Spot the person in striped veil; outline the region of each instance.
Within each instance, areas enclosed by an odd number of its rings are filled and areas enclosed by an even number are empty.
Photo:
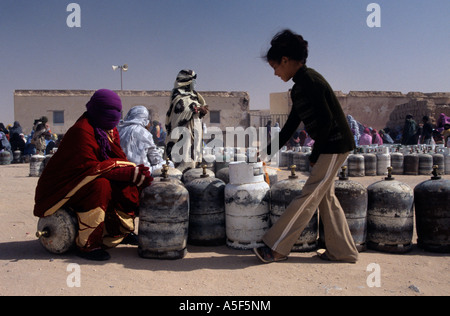
[[[202,162],[201,142],[202,138],[202,119],[208,112],[208,107],[203,97],[195,90],[195,86],[197,75],[193,70],[181,70],[177,76],[172,93],[170,106],[166,116],[166,121],[165,123],[167,132],[166,145],[166,153],[169,158],[177,164],[177,168],[184,170],[188,168],[195,168],[197,162]]]

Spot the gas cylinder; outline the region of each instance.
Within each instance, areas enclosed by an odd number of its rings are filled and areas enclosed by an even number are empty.
[[[166,172],[168,176],[168,177],[173,178],[180,180],[182,179],[182,176],[183,174],[179,169],[171,167],[169,166],[170,159],[166,159],[166,164],[168,167],[167,171]],[[163,168],[155,170],[152,173],[152,177],[162,177],[163,175]]]
[[[361,252],[366,250],[367,223],[367,212],[368,196],[367,189],[362,184],[348,179],[345,170],[346,170],[344,166],[339,176],[339,180],[335,181],[335,194],[338,199],[340,204],[344,211],[348,224],[352,236],[358,250]]]
[[[296,166],[298,171],[308,171],[309,169],[309,161],[306,160],[306,154],[299,149],[301,151],[295,152],[293,152],[292,157],[293,157],[291,166],[292,165],[294,165]]]
[[[348,164],[347,165],[348,171],[348,175],[351,177],[364,177],[365,175],[365,167],[364,156],[360,154],[350,154],[347,159]]]
[[[368,248],[391,253],[404,253],[412,249],[413,224],[413,202],[414,198],[413,191],[408,185],[395,180],[391,174],[392,168],[388,167],[388,175],[384,180],[376,182],[368,187],[368,223],[367,240]]]
[[[377,175],[387,175],[387,168],[390,167],[391,163],[390,155],[387,147],[380,147],[379,149],[378,147],[377,158]]]
[[[183,173],[182,180],[183,183],[186,184],[191,181],[200,177],[203,173],[203,168],[194,168],[188,170]],[[212,177],[216,177],[215,176],[214,172],[209,169],[206,169],[207,174]]]
[[[302,194],[302,190],[306,182],[305,180],[299,180],[295,173],[296,167],[294,164],[291,168],[291,174],[287,180],[282,180],[271,187],[270,193],[271,197],[270,218],[271,225],[275,224],[284,212],[289,204],[297,197],[298,197]],[[293,252],[303,252],[312,251],[316,249],[318,245],[318,215],[317,211],[294,245],[292,249]]]
[[[44,164],[45,156],[41,155],[32,155],[30,161],[30,172],[29,176],[32,177],[40,177],[40,176],[42,173],[44,168]]]
[[[237,249],[250,249],[264,245],[262,241],[262,237],[269,228],[270,187],[264,180],[264,175],[262,162],[253,163],[237,162],[231,162],[229,166],[230,176],[230,183],[225,186],[225,203],[226,225],[227,245],[232,248]]]
[[[419,173],[419,157],[418,155],[413,153],[409,153],[404,155],[404,174],[407,175],[418,175]]]
[[[445,174],[445,160],[443,151],[436,149],[437,150],[433,153],[432,154],[432,162],[433,166],[438,166],[437,172],[441,175]]]
[[[12,159],[10,152],[6,150],[0,152],[0,165],[9,165],[11,163]]]
[[[186,188],[189,193],[190,206],[189,219],[189,224],[188,243],[193,245],[204,246],[212,246],[225,245],[226,239],[225,220],[224,192],[226,184],[219,179],[210,176],[206,171],[207,165],[202,166],[204,172],[200,177],[191,181],[186,184]]]
[[[284,150],[283,152],[282,150],[280,154],[279,167],[288,167],[289,159],[289,151]]]
[[[189,193],[180,180],[168,177],[167,172],[168,166],[164,164],[163,171],[163,177],[156,177],[150,186],[144,189],[141,195],[139,211],[138,254],[143,258],[162,259],[180,259],[184,257],[187,252],[186,248],[187,244],[189,219]]]
[[[13,152],[13,161],[11,162],[18,164],[18,163],[22,163],[22,152],[19,150],[17,150]]]
[[[216,178],[220,179],[221,180],[226,184],[230,183],[229,182],[229,167],[227,167],[219,170],[216,174]]]
[[[433,165],[433,159],[432,155],[426,153],[422,153],[418,155],[419,157],[419,175],[427,175],[431,174]]]
[[[230,160],[231,162],[233,158],[234,160],[234,155],[228,152],[222,147],[216,147],[213,152],[214,152],[216,164],[215,162],[215,171],[216,173],[220,170],[229,166]]]
[[[444,155],[445,172],[446,175],[449,175],[450,173],[450,148],[445,148]]]
[[[365,153],[364,155],[363,153],[364,160],[365,176],[376,176],[377,174],[377,158],[375,154],[371,153]]]
[[[202,165],[207,165],[207,168],[214,172],[215,172],[215,163],[216,158],[214,154],[212,153],[213,149],[212,147],[204,147],[203,150],[202,161]]]
[[[45,249],[51,253],[58,254],[62,254],[68,251],[75,245],[75,241],[78,231],[78,221],[76,215],[73,211],[66,209],[60,209],[53,214],[39,219],[37,227],[36,237],[38,237],[41,244]]]
[[[392,174],[395,175],[403,175],[404,171],[404,156],[402,153],[398,152],[393,152],[390,154],[391,160]]]
[[[276,183],[277,183],[278,179],[278,175],[277,171],[280,169],[270,166],[268,166],[264,165],[263,168],[264,176],[264,180],[268,183],[270,187]]]
[[[414,189],[416,220],[416,226],[418,238],[418,246],[428,251],[435,252],[446,253],[450,253],[450,180],[442,179],[438,174],[438,168],[435,164],[431,179],[418,184]]]

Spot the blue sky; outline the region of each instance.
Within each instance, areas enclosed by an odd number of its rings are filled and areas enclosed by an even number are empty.
[[[129,71],[123,75],[124,89],[139,90],[171,90],[178,71],[184,68],[194,69],[198,73],[197,90],[232,91],[249,91],[251,109],[269,108],[269,93],[288,91],[293,82],[285,83],[273,75],[273,70],[260,58],[267,50],[274,34],[287,27],[303,35],[310,45],[310,55],[307,64],[324,75],[335,90],[343,91],[370,90],[440,92],[450,92],[450,1],[446,0],[338,0],[65,0],[0,0],[0,7],[0,122],[13,123],[13,92],[17,89],[120,89],[120,73],[112,70],[111,65],[129,64]],[[69,14],[66,10],[68,3],[78,3],[81,9],[81,28],[69,28],[65,22]],[[372,1],[381,7],[381,28],[368,28],[366,21],[369,13],[365,10]]]

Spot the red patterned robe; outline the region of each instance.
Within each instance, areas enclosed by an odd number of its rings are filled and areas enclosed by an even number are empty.
[[[110,140],[111,151],[106,152],[111,159],[101,161],[100,147],[95,137],[94,129],[84,114],[66,133],[57,151],[49,161],[40,178],[36,189],[34,215],[38,217],[50,216],[62,207],[73,209],[77,214],[79,225],[79,230],[76,242],[80,250],[89,251],[105,247],[113,247],[120,243],[125,236],[134,230],[135,211],[139,208],[139,193],[136,186],[123,182],[111,181],[101,176],[113,169],[128,166],[135,166],[135,164],[128,161],[120,146],[119,133],[115,127]]]

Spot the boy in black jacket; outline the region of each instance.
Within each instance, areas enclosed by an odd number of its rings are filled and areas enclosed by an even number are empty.
[[[358,258],[358,252],[352,237],[343,211],[334,193],[334,183],[337,173],[351,150],[355,148],[354,138],[341,107],[331,87],[321,75],[312,69],[306,67],[306,60],[308,56],[308,44],[302,37],[286,29],[275,36],[271,43],[271,47],[267,54],[266,59],[275,72],[285,83],[291,79],[295,82],[291,95],[293,103],[292,109],[288,119],[279,136],[279,150],[291,137],[300,123],[304,122],[306,131],[315,141],[310,160],[312,171],[302,191],[302,195],[292,201],[280,218],[265,235],[263,239],[266,246],[254,249],[255,254],[262,262],[267,263],[286,260],[294,244],[318,208],[325,232],[326,251],[318,251],[319,257],[325,260],[351,262],[356,262]],[[271,152],[271,143],[266,150],[268,155],[276,154]]]

